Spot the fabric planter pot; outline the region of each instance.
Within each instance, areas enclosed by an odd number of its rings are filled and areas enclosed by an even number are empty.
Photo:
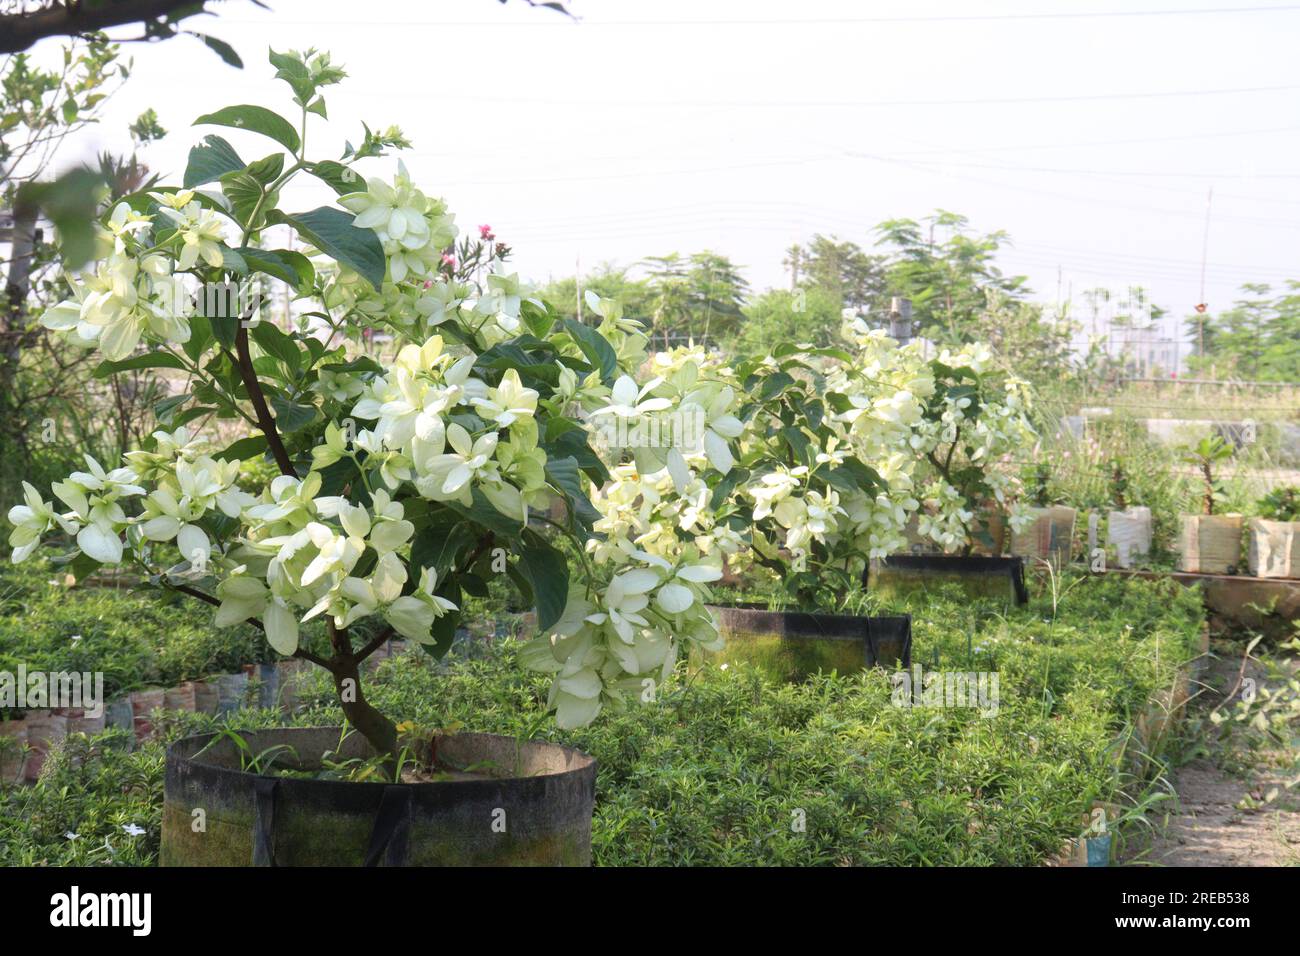
[[[245,705],[248,691],[248,673],[240,673],[220,675],[216,679],[217,699],[217,714],[221,715],[242,709]]]
[[[279,705],[284,712],[291,712],[296,709],[300,694],[310,683],[310,669],[315,666],[306,661],[294,659],[281,661],[276,665],[279,690]]]
[[[1251,574],[1258,577],[1273,578],[1300,578],[1300,522],[1283,522],[1254,518],[1249,521],[1249,534],[1247,556],[1248,567]]]
[[[1002,555],[1005,547],[1007,527],[1004,516],[1001,511],[991,507],[987,507],[977,514],[970,531],[972,546],[971,553],[975,555],[997,557]]]
[[[82,733],[89,736],[105,731],[107,724],[107,713],[106,709],[97,717],[87,715],[84,709],[68,709],[61,712],[66,719],[66,733]]]
[[[1075,523],[1077,515],[1076,509],[1062,506],[1053,507],[1029,509],[1034,521],[1021,531],[1012,533],[1011,554],[1025,558],[1032,567],[1046,560],[1058,571],[1070,562]]]
[[[242,771],[236,744],[211,734],[183,739],[172,745],[167,754],[160,859],[161,866],[276,866],[589,865],[596,764],[590,756],[559,745],[485,734],[459,734],[434,737],[431,749],[449,779],[416,783],[363,783],[270,776]],[[339,728],[292,728],[247,733],[244,738],[254,754],[281,745],[299,768],[311,769],[325,752],[339,747]],[[364,739],[354,733],[341,745],[342,756],[364,758],[372,754]],[[454,769],[494,767],[493,775]],[[203,827],[194,825],[202,810]]]
[[[257,689],[256,706],[263,708],[273,708],[278,706],[279,692],[279,673],[275,664],[246,664],[243,669],[251,681],[257,681]]]
[[[864,579],[864,586],[874,591],[902,596],[917,591],[923,591],[940,583],[955,583],[971,597],[991,597],[1023,604],[1028,602],[1023,559],[1019,557],[960,556],[954,555],[893,555],[885,559],[871,562]]]
[[[133,749],[135,741],[133,708],[129,696],[108,702],[105,708],[105,721],[106,729],[129,731],[129,736],[125,738],[125,746],[129,749]]]
[[[176,687],[165,690],[163,707],[167,710],[172,711],[194,712],[196,708],[196,700],[194,684],[187,681]]]
[[[1241,543],[1244,520],[1241,515],[1183,515],[1180,539],[1180,570],[1195,573],[1235,573],[1241,563]]]
[[[130,695],[130,699],[133,715],[133,727],[136,739],[142,741],[149,738],[154,734],[151,716],[152,712],[165,706],[165,691],[161,689],[148,689],[134,692]]]
[[[58,746],[67,735],[67,718],[47,710],[28,711],[25,722],[27,726],[27,742],[30,749],[25,771],[26,779],[33,782],[37,779],[51,749]]]
[[[1107,513],[1107,546],[1114,552],[1117,567],[1125,569],[1133,567],[1137,559],[1149,556],[1152,544],[1152,516],[1149,507],[1140,506]]]
[[[754,666],[774,681],[799,681],[819,672],[849,674],[875,666],[889,668],[910,666],[911,616],[871,617],[768,610],[760,606],[711,606],[726,645],[719,651],[702,653],[695,663],[706,661],[717,665],[743,663]]]

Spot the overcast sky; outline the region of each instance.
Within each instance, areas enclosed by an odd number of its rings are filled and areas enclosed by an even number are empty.
[[[920,218],[937,207],[965,214],[981,230],[1005,229],[1015,244],[1002,258],[1006,271],[1027,274],[1039,299],[1051,303],[1071,289],[1139,282],[1179,317],[1201,300],[1201,262],[1208,189],[1214,187],[1205,296],[1213,311],[1229,304],[1241,282],[1300,278],[1296,239],[1300,238],[1300,77],[1297,73],[1300,5],[1193,0],[1076,0],[1040,2],[769,0],[572,0],[579,22],[513,1],[269,0],[270,12],[233,0],[201,25],[239,50],[247,69],[235,71],[190,39],[130,47],[136,73],[109,105],[107,122],[80,146],[126,148],[126,124],[151,105],[172,134],[144,154],[151,167],[178,180],[189,145],[207,130],[188,128],[195,116],[221,105],[248,101],[291,112],[287,88],[271,79],[266,48],[328,48],[351,76],[328,93],[332,127],[309,135],[312,153],[336,155],[345,135],[359,140],[360,122],[401,125],[415,146],[404,160],[425,191],[446,197],[463,228],[486,222],[516,247],[519,270],[540,281],[609,260],[628,265],[648,255],[714,249],[738,261],[756,289],[786,284],[782,250],[821,231],[870,246],[874,224],[891,217]],[[330,197],[305,186],[286,197],[286,208],[311,208]],[[224,130],[247,160],[262,154],[248,139]],[[396,159],[370,160],[370,170],[388,175]]]

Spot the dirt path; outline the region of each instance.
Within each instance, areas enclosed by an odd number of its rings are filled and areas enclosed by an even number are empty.
[[[1300,740],[1296,736],[1296,720],[1292,720],[1289,743],[1250,747],[1249,733],[1240,729],[1224,740],[1213,739],[1217,731],[1208,721],[1208,714],[1236,684],[1241,666],[1242,644],[1215,643],[1216,660],[1212,660],[1203,679],[1208,688],[1194,703],[1189,718],[1192,726],[1200,717],[1204,733],[1195,757],[1177,769],[1174,780],[1180,802],[1166,829],[1139,862],[1162,866],[1300,866]],[[1265,668],[1252,662],[1244,675],[1263,687],[1285,686],[1283,679],[1268,677]],[[1295,654],[1279,651],[1274,658],[1294,674],[1297,663]],[[1231,701],[1220,708],[1220,714],[1232,714]]]

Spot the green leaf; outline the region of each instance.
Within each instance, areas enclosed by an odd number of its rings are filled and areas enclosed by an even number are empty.
[[[520,309],[520,316],[535,337],[544,338],[552,329],[556,320],[556,316],[549,307],[541,308],[531,301],[522,301]]]
[[[268,449],[268,443],[265,435],[259,433],[242,438],[234,442],[213,457],[220,460],[232,461],[236,460],[243,461],[263,454]]]
[[[239,69],[243,68],[243,61],[231,45],[225,41],[215,37],[194,31],[184,31],[200,39],[207,47],[215,52],[226,64]]]
[[[205,114],[194,121],[194,125],[208,124],[248,130],[262,134],[280,143],[296,155],[301,145],[298,133],[290,122],[272,111],[260,106],[245,104],[227,107],[210,114]]]
[[[255,179],[264,186],[269,186],[281,175],[284,165],[284,154],[276,152],[247,165],[246,171]]]
[[[342,195],[363,190],[365,186],[365,179],[350,167],[344,164],[331,160],[309,164],[305,167],[307,171],[320,179],[332,188],[337,194]]]
[[[287,223],[307,241],[338,261],[354,269],[377,290],[382,286],[386,268],[386,258],[381,244],[372,230],[352,226],[353,214],[331,207],[320,207],[308,212],[290,215],[272,209],[267,221]]]
[[[442,502],[449,508],[483,528],[510,538],[516,538],[521,532],[523,527],[521,523],[500,513],[477,488],[472,491],[472,504],[468,507],[456,500]]]
[[[220,178],[222,192],[230,200],[235,218],[250,231],[258,228],[259,223],[253,221],[254,211],[266,205],[263,201],[264,186],[248,172],[242,171],[226,174]],[[264,210],[258,213],[258,219],[264,218]]]
[[[301,367],[301,354],[295,342],[275,325],[264,320],[250,329],[251,336],[265,352],[284,362],[295,377]]]
[[[183,180],[183,186],[187,189],[220,179],[223,175],[245,169],[246,165],[233,148],[225,139],[213,133],[204,137],[203,141],[191,148]]]
[[[199,315],[195,315],[190,317],[190,338],[182,347],[187,356],[193,361],[197,361],[199,357],[207,346],[213,339],[210,323],[206,317]]]
[[[534,531],[525,530],[522,543],[517,550],[520,569],[531,585],[536,606],[539,631],[548,629],[558,621],[563,613],[568,598],[569,572],[565,555],[553,547]]]
[[[275,412],[276,425],[279,431],[285,434],[291,433],[310,425],[316,418],[317,410],[314,406],[295,403],[274,395],[271,399],[271,404]]]
[[[614,375],[617,370],[617,356],[612,346],[596,329],[570,318],[564,318],[563,325],[590,363],[599,370],[600,377],[603,383],[612,384]]]
[[[795,378],[784,372],[778,372],[765,377],[759,392],[759,400],[768,401],[778,396],[787,388],[795,383]]]
[[[270,251],[249,247],[241,247],[234,251],[242,257],[248,269],[264,273],[280,280],[297,289],[302,281],[302,276],[296,266],[286,261],[282,251]]]
[[[158,351],[132,357],[118,361],[103,361],[95,369],[93,374],[95,378],[101,379],[123,371],[153,368],[167,368],[181,370],[185,370],[186,366],[178,357],[170,353]]]
[[[429,526],[417,534],[412,542],[410,563],[415,568],[433,567],[440,579],[451,568],[460,552],[474,545],[478,538],[478,533],[471,522],[454,516],[452,525],[441,523]]]
[[[97,197],[104,184],[104,177],[88,168],[77,168],[63,174],[51,182],[29,182],[20,186],[14,206],[18,207],[30,203],[39,207],[54,225],[59,235],[62,266],[69,270],[79,268],[91,258],[95,249]]]
[[[300,101],[306,103],[315,91],[315,85],[312,79],[310,70],[301,58],[288,54],[277,53],[272,48],[269,52],[269,62],[276,67],[275,77],[286,81]]]
[[[156,419],[162,424],[169,424],[179,409],[191,399],[191,395],[187,393],[181,395],[171,396],[156,403],[153,408]]]

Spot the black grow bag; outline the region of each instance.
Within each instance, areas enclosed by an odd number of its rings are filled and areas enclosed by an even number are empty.
[[[873,667],[910,667],[911,639],[911,616],[907,615],[873,617],[793,611],[772,611],[762,605],[737,604],[713,607],[726,647],[707,656],[715,664],[745,663],[755,667],[776,681],[797,681],[819,672],[851,673]]]
[[[864,573],[864,587],[873,587],[878,590],[881,584],[897,587],[922,587],[934,580],[953,580],[964,586],[969,593],[996,595],[999,587],[1005,587],[1008,594],[1013,594],[1016,604],[1027,604],[1029,599],[1025,579],[1023,558],[1015,556],[1004,557],[944,555],[911,555],[899,554],[880,560],[876,570]]]

